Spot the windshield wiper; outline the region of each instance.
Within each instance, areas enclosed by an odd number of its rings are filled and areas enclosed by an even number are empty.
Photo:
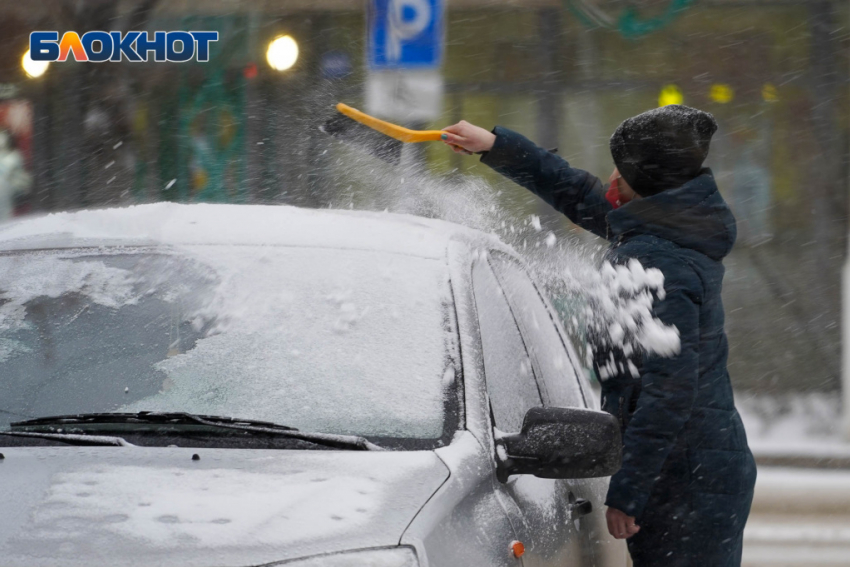
[[[137,446],[120,437],[110,436],[80,434],[37,432],[10,431],[0,431],[0,435],[46,439],[59,441],[75,445],[112,446],[133,447]]]
[[[153,412],[144,411],[136,413],[93,413],[45,417],[11,423],[11,427],[20,428],[32,428],[114,423],[129,424],[156,424],[168,426],[178,425],[201,425],[214,428],[269,434],[296,439],[336,448],[362,450],[383,450],[381,447],[360,436],[331,434],[315,432],[304,432],[292,427],[263,421],[177,412]]]

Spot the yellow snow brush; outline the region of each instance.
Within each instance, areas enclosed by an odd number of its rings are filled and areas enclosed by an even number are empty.
[[[320,127],[322,131],[343,141],[359,147],[380,158],[393,164],[399,164],[402,146],[405,143],[415,143],[433,141],[440,141],[444,132],[439,130],[412,130],[374,117],[342,103],[338,103],[335,109],[339,112]]]

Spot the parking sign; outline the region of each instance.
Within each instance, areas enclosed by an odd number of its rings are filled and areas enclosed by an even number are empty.
[[[372,69],[418,69],[439,67],[442,59],[443,21],[443,8],[444,0],[371,0],[369,14],[369,64]]]

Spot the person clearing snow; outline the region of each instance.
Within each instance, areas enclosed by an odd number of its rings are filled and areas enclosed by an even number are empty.
[[[32,182],[31,177],[24,167],[23,159],[20,152],[13,147],[10,135],[4,131],[0,131],[0,223],[9,220],[14,214],[14,199],[18,196],[28,193]]]
[[[652,309],[657,319],[679,331],[680,347],[671,357],[651,352],[635,353],[602,382],[603,409],[620,419],[624,446],[622,468],[612,477],[606,499],[608,527],[614,537],[626,539],[635,566],[689,566],[738,567],[741,563],[743,530],[750,510],[757,469],[735,404],[727,368],[728,349],[721,296],[724,259],[736,239],[736,221],[718,190],[712,171],[702,166],[718,124],[710,113],[674,104],[645,112],[622,122],[609,140],[616,168],[609,179],[608,192],[600,180],[516,133],[498,126],[491,132],[463,121],[444,129],[443,140],[457,152],[482,154],[481,162],[538,195],[577,224],[610,241],[611,262],[624,264],[633,259],[664,273],[664,293],[658,293]],[[597,352],[597,366],[625,356],[622,352]]]

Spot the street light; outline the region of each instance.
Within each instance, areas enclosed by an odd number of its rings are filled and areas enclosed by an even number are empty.
[[[278,71],[284,71],[290,69],[298,59],[299,51],[298,45],[294,39],[288,35],[276,37],[269,45],[266,56],[269,64],[272,68]]]
[[[27,50],[22,59],[22,67],[29,78],[37,78],[44,74],[49,66],[49,62],[45,61],[33,61],[30,55],[30,50]]]
[[[729,84],[713,84],[710,89],[709,94],[710,98],[715,102],[722,104],[726,104],[732,101],[734,97],[734,90]]]
[[[676,84],[668,84],[663,87],[659,95],[658,104],[659,107],[670,105],[681,105],[684,100],[683,93]]]

